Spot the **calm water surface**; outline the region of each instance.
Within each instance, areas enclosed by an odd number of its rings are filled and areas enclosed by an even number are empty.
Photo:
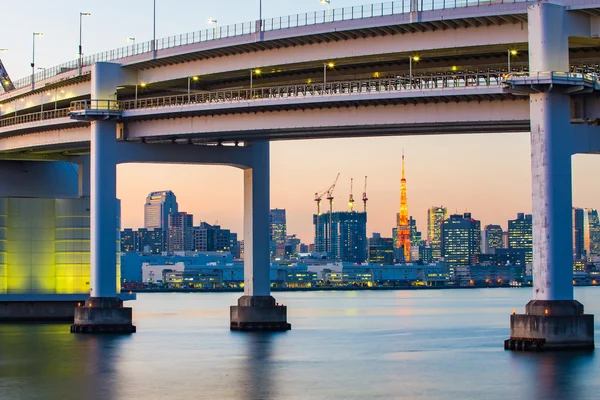
[[[228,308],[240,294],[140,294],[132,304],[138,333],[128,336],[89,336],[68,334],[68,325],[0,325],[0,399],[42,399],[46,400],[93,399],[366,399],[519,399],[552,400],[600,399],[600,356],[593,353],[522,354],[503,351],[503,342],[509,335],[509,315],[514,307],[521,313],[531,296],[531,289],[442,290],[419,291],[275,293],[277,300],[286,304],[293,331],[271,334],[233,333],[229,331]],[[600,319],[600,288],[577,288],[575,297]],[[600,338],[600,325],[596,322],[596,337]]]

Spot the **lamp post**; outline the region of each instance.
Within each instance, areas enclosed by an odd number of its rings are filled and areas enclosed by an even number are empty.
[[[413,78],[412,63],[413,61],[417,62],[421,59],[420,58],[419,56],[414,56],[410,55],[409,58],[409,75],[411,86],[412,87]]]
[[[136,83],[135,88],[135,98],[134,107],[137,108],[138,92],[138,86],[144,88],[148,85],[144,82],[140,82],[142,83]]]
[[[253,80],[253,76],[254,74],[258,76],[260,75],[262,71],[261,70],[257,68],[258,69],[251,69],[250,72],[250,82],[251,96],[252,98]]]
[[[32,51],[32,59],[31,66],[32,70],[31,81],[31,89],[34,90],[35,88],[35,38],[38,36],[43,36],[43,33],[39,32],[33,32]]]
[[[508,73],[512,72],[511,71],[511,56],[515,56],[518,54],[517,50],[511,49],[513,50],[509,49],[507,51],[507,63]]]
[[[84,16],[91,16],[91,13],[84,12],[80,12],[79,15],[79,57],[78,74],[81,75],[82,71],[82,65],[83,61],[82,56],[83,58],[82,45],[82,20]]]
[[[328,83],[327,82],[327,68],[333,69],[332,68],[336,65],[332,62],[328,62],[323,64],[324,84]]]
[[[207,22],[209,24],[214,24],[213,37],[213,39],[215,39],[217,38],[217,34],[218,22],[216,19],[209,18]]]
[[[6,52],[9,50],[6,48],[0,48],[0,52]]]
[[[199,77],[197,76],[191,76],[193,77],[188,77],[187,83],[188,99],[188,103],[190,103],[191,99],[191,82],[192,80],[195,82],[199,80]]]
[[[135,46],[135,44],[136,38],[134,37],[129,37],[125,38],[127,40],[125,41],[129,41],[133,42],[133,46]]]
[[[327,4],[328,8],[328,16],[327,21],[330,22],[331,20],[331,0],[320,0],[320,3],[325,4]]]

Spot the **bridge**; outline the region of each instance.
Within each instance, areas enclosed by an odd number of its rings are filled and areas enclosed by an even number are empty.
[[[0,177],[0,196],[90,198],[90,294],[83,307],[76,308],[73,332],[133,331],[131,308],[124,308],[116,288],[118,279],[114,256],[116,220],[107,216],[118,215],[116,196],[116,164],[131,162],[191,163],[228,165],[244,170],[244,236],[246,244],[244,294],[231,309],[231,330],[289,330],[286,307],[276,304],[269,287],[269,141],[281,140],[400,135],[531,132],[534,257],[534,295],[524,314],[511,315],[511,338],[505,342],[506,349],[583,348],[594,347],[593,316],[584,314],[583,305],[573,300],[571,239],[571,155],[600,152],[598,125],[600,121],[598,63],[600,56],[600,2],[591,0],[537,1],[466,1],[462,3],[433,0],[411,0],[277,18],[180,35],[114,50],[51,68],[10,84],[15,88],[0,95],[0,162],[7,173]],[[11,293],[6,273],[0,275],[0,293]],[[75,174],[66,165],[78,165]]]

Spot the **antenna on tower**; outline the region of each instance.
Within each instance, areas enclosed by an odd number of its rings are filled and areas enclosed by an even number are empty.
[[[349,205],[350,212],[353,212],[354,202],[353,193],[353,178],[351,178],[351,185],[349,199],[348,205]]]
[[[365,214],[367,210],[367,202],[368,200],[366,190],[367,192],[367,176],[365,176],[364,189],[362,198],[364,206],[364,210]]]

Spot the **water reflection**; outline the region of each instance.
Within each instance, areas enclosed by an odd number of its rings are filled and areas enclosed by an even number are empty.
[[[115,387],[113,380],[117,375],[114,370],[115,355],[122,340],[117,337],[101,336],[83,336],[70,334],[68,325],[0,325],[0,393],[10,393],[10,399],[37,399],[42,394],[44,399],[103,399],[110,400],[116,398],[114,393]]]
[[[587,378],[587,369],[593,366],[594,356],[594,351],[582,351],[578,352],[556,352],[534,353],[512,353],[511,360],[516,370],[527,371],[528,376],[526,380],[531,384],[527,386],[529,393],[527,398],[539,400],[562,400],[566,399],[575,400],[582,398],[587,398],[592,394],[585,390]]]
[[[276,361],[273,356],[273,346],[278,337],[287,333],[273,333],[245,332],[238,335],[245,335],[245,362],[243,366],[243,371],[240,375],[239,387],[244,388],[244,398],[250,400],[267,400],[277,398],[274,383],[276,379],[277,369],[273,367]]]

